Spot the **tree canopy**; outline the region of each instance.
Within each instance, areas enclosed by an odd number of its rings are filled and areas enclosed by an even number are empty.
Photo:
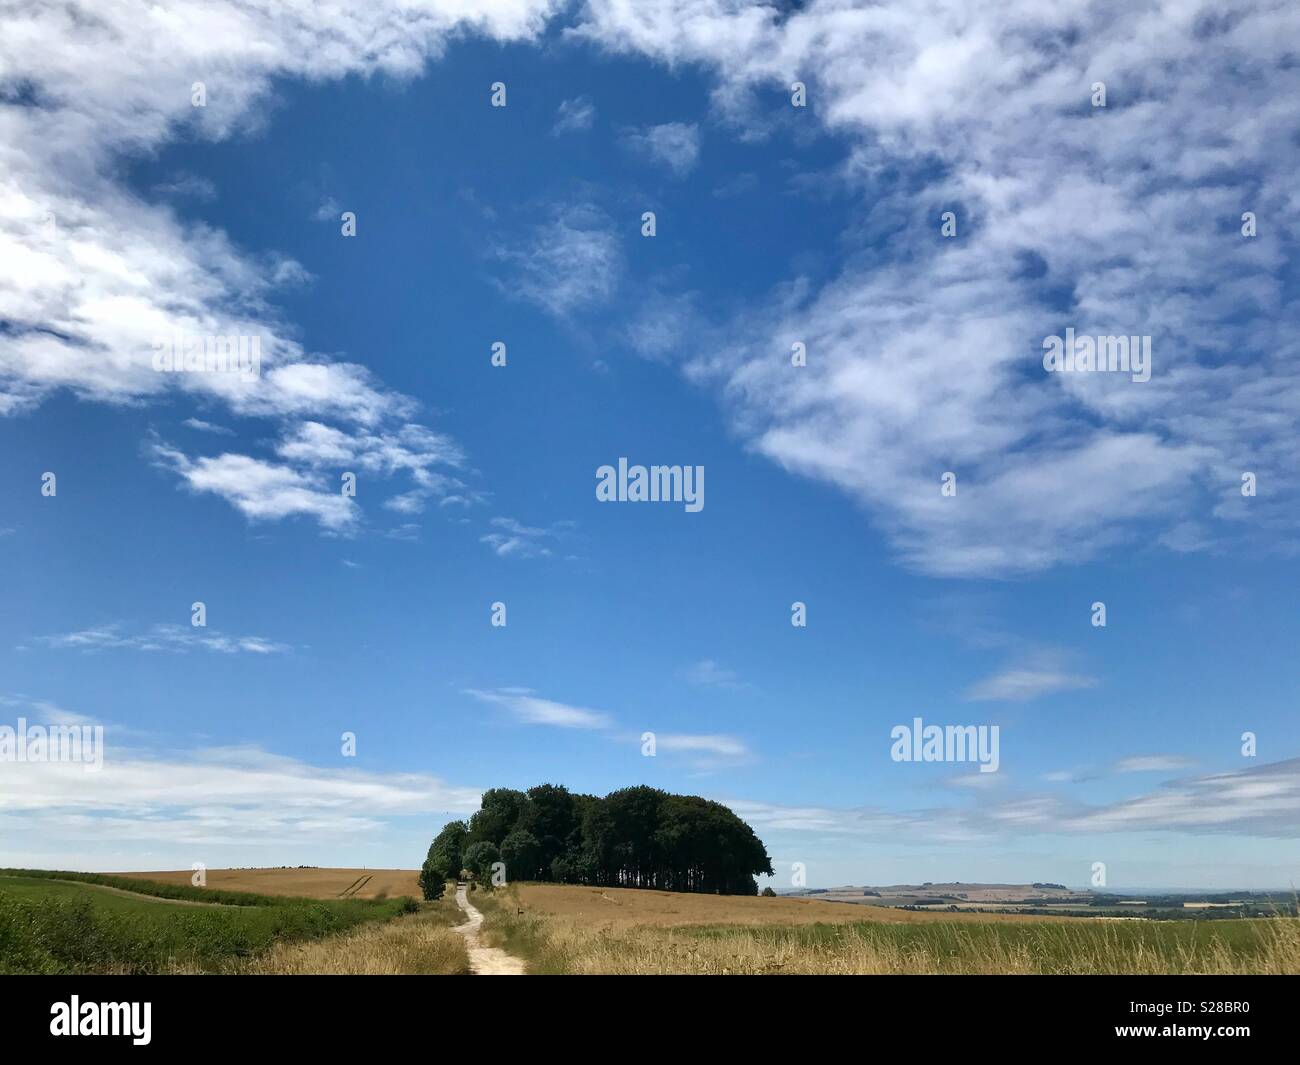
[[[561,785],[541,784],[525,792],[497,787],[484,792],[480,809],[466,822],[452,821],[434,838],[421,875],[421,883],[456,878],[463,867],[483,878],[493,860],[505,862],[507,879],[742,895],[757,895],[756,875],[774,873],[766,849],[749,826],[724,805],[695,796],[676,795],[646,786],[627,787],[603,797],[571,793]]]

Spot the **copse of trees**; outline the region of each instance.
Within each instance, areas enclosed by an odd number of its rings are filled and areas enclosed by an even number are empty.
[[[646,786],[625,788],[603,797],[571,793],[561,785],[541,784],[526,791],[498,788],[484,792],[479,810],[468,821],[452,821],[433,839],[419,879],[428,899],[440,896],[443,883],[467,871],[480,881],[490,880],[493,862],[504,862],[508,879],[618,887],[638,887],[687,892],[757,895],[756,874],[774,874],[765,847],[749,826],[724,805],[698,797],[672,794]]]

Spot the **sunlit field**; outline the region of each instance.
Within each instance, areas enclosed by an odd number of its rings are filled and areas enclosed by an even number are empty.
[[[796,911],[783,905],[797,900],[728,898],[610,890],[609,913],[588,888],[518,885],[491,894],[477,903],[487,916],[488,936],[528,961],[530,972],[592,974],[1171,974],[1300,973],[1300,921],[1289,918],[1198,923],[1108,919],[987,917],[981,915],[864,910],[831,903],[810,903]],[[784,910],[775,921],[757,919],[764,904]]]

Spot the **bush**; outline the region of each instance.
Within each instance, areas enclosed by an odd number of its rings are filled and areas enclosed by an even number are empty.
[[[766,886],[760,893],[762,897],[777,897],[775,892],[770,886]]]
[[[441,898],[445,891],[445,880],[442,873],[431,868],[427,862],[420,873],[419,882],[425,901],[435,901]]]

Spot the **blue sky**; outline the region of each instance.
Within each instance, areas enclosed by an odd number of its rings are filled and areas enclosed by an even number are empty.
[[[541,6],[517,2],[470,23],[435,2],[404,21],[385,3],[304,22],[231,4],[169,5],[174,21],[124,7],[100,24],[69,23],[56,7],[16,17],[0,51],[0,177],[12,209],[0,226],[0,719],[104,724],[105,767],[0,763],[0,863],[121,870],[265,864],[415,866],[442,822],[473,810],[480,789],[551,781],[595,793],[641,782],[727,801],[757,828],[786,887],[797,861],[811,884],[1049,880],[1084,886],[1100,861],[1112,887],[1287,887],[1295,879],[1300,792],[1295,651],[1296,254],[1293,11],[1249,4],[1232,20],[1105,4],[999,10],[813,3],[792,14],[708,4]],[[1153,336],[1153,379],[1043,372],[1042,340],[1064,330]],[[892,761],[890,729],[913,721],[1000,728],[1000,769]],[[261,376],[154,373],[151,338],[175,331],[259,336]],[[598,502],[595,470],[619,460],[704,467],[706,506]],[[808,85],[808,107],[790,106],[793,81]],[[339,494],[344,471],[357,473],[356,499]]]

